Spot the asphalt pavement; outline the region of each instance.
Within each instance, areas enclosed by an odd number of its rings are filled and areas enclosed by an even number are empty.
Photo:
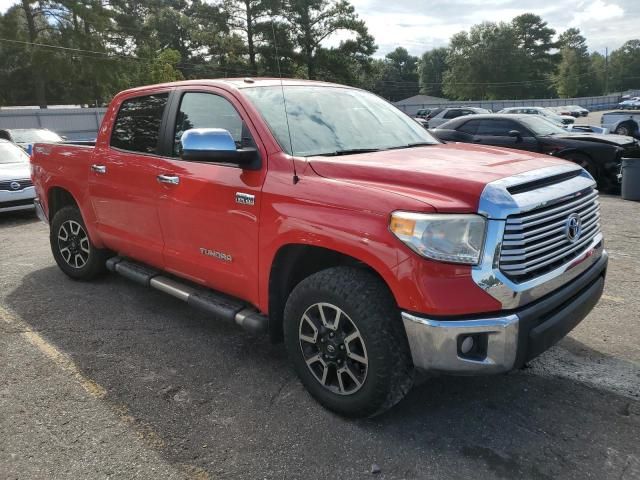
[[[346,420],[319,407],[303,389],[287,363],[283,348],[190,309],[180,301],[112,274],[91,283],[74,282],[58,271],[48,248],[48,228],[29,214],[0,215],[0,479],[56,478],[341,479],[361,478],[490,479],[640,479],[640,242],[640,204],[604,196],[602,214],[610,263],[605,294],[597,308],[564,340],[520,371],[493,377],[438,377],[427,380],[389,413],[371,420]],[[381,472],[372,474],[373,463]]]

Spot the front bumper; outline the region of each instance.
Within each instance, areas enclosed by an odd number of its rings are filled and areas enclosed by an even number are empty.
[[[451,319],[430,319],[404,312],[402,316],[414,364],[419,369],[465,375],[499,373],[518,368],[550,347],[562,338],[587,316],[602,295],[608,259],[606,252],[585,272],[554,292],[524,307],[504,312],[500,316]],[[463,341],[470,336],[474,341],[473,350],[463,354]]]
[[[35,208],[34,207],[33,201],[35,197],[35,188],[31,186],[21,190],[13,191],[8,191],[4,190],[0,191],[0,212],[7,212],[31,209]]]
[[[36,212],[37,217],[43,222],[47,224],[49,223],[48,219],[43,208],[39,198],[36,197],[34,200],[34,204]]]

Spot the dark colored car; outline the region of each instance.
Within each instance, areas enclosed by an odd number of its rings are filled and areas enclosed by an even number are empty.
[[[418,110],[415,116],[416,118],[427,119],[430,113],[433,109],[429,108],[424,108]]]
[[[583,167],[597,180],[599,188],[603,191],[615,191],[618,187],[617,175],[619,171],[621,159],[626,157],[640,158],[640,145],[634,138],[620,135],[606,135],[568,131],[540,117],[531,115],[495,114],[491,115],[478,115],[451,120],[430,132],[445,142],[462,142],[512,148],[547,154],[573,161]]]

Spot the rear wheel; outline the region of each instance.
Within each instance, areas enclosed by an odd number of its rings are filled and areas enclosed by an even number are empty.
[[[87,229],[78,208],[74,206],[67,206],[58,211],[51,222],[50,235],[50,244],[54,258],[60,269],[71,278],[79,280],[89,280],[106,271],[105,263],[108,256],[108,251],[96,248],[92,243],[87,232]]]
[[[312,275],[298,284],[291,294],[286,304],[284,323],[285,345],[290,359],[301,381],[314,398],[327,408],[345,416],[364,417],[380,414],[399,402],[411,388],[413,381],[413,366],[406,336],[395,302],[384,284],[374,275],[364,270],[348,267],[335,267]]]

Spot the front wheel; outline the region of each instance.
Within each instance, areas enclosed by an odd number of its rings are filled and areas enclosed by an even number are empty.
[[[604,193],[610,193],[615,192],[617,182],[602,169],[598,169],[594,164],[590,157],[584,154],[577,152],[572,152],[563,157],[564,158],[573,162],[579,165],[583,168],[596,180],[598,189]]]
[[[68,206],[61,209],[54,215],[50,228],[50,244],[54,258],[60,269],[71,278],[78,280],[89,280],[106,271],[105,263],[108,256],[108,251],[96,248],[91,241],[81,214],[78,208],[74,206]]]
[[[350,267],[336,267],[311,275],[295,287],[286,304],[284,319],[285,346],[296,373],[312,396],[325,407],[342,415],[354,417],[369,417],[382,413],[400,401],[409,391],[413,383],[413,366],[406,336],[398,310],[386,286],[370,272]]]

